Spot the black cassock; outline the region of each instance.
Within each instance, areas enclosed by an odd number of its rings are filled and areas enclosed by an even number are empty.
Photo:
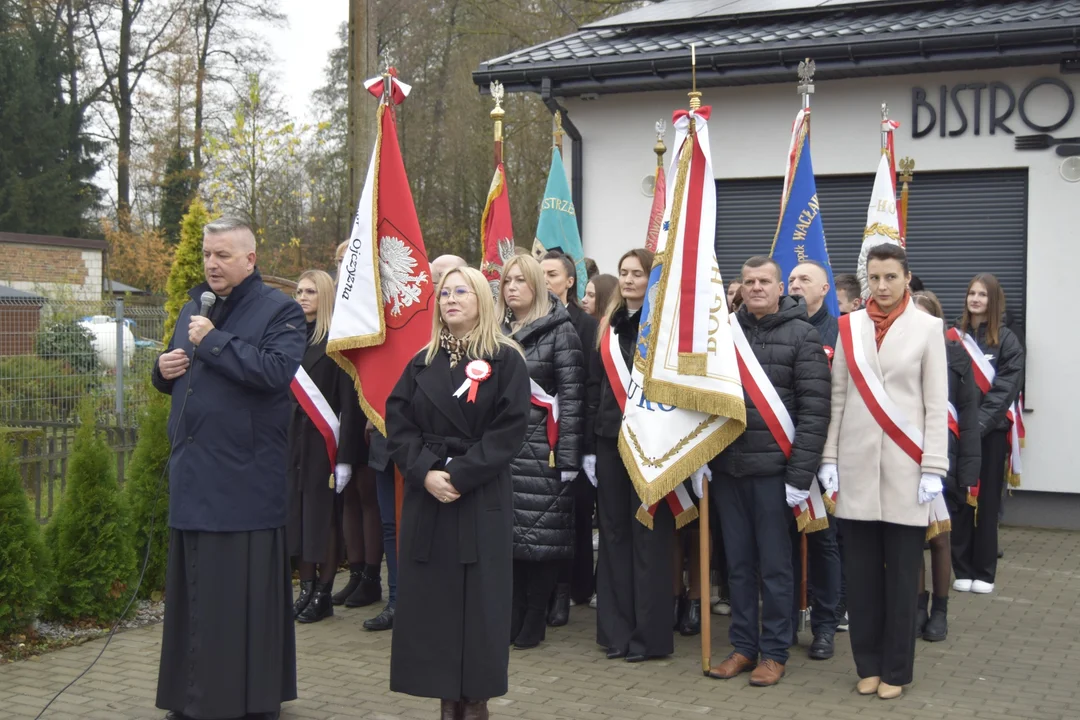
[[[526,436],[530,403],[529,375],[524,360],[515,349],[504,348],[490,361],[492,376],[480,384],[474,403],[468,401],[468,392],[454,398],[454,393],[465,381],[466,357],[451,369],[446,352],[441,350],[427,367],[422,352],[408,364],[387,403],[388,440],[394,461],[404,474],[405,486],[400,534],[398,593],[392,646],[390,690],[417,696],[456,700],[492,698],[507,693],[512,589],[512,549],[513,515],[510,465]],[[423,488],[426,472],[445,468],[461,498],[444,504]]]
[[[306,562],[325,562],[333,528],[336,492],[331,479],[334,467],[330,462],[324,438],[299,403],[294,401],[289,436],[288,482],[290,495],[287,531],[289,555]],[[307,346],[302,366],[340,420],[339,440],[335,464],[351,464],[356,475],[366,461],[366,448],[362,443],[364,420],[352,379],[326,352],[326,339],[319,343]]]

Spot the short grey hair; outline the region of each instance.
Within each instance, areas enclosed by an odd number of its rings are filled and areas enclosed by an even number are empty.
[[[257,245],[254,233],[251,227],[247,221],[241,218],[234,216],[224,216],[206,224],[203,228],[204,238],[209,235],[214,235],[223,234],[231,232],[238,232],[248,240],[245,244],[248,251],[253,252],[257,249]]]

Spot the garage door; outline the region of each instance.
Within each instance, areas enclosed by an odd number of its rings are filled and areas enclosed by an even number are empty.
[[[1027,170],[917,173],[910,187],[910,206],[907,239],[912,271],[941,298],[948,318],[961,314],[966,286],[972,276],[980,272],[994,273],[1002,282],[1013,323],[1024,323],[1026,263]],[[724,278],[735,277],[747,256],[769,253],[775,232],[783,179],[717,180],[717,256]],[[834,273],[855,272],[873,181],[873,175],[817,177],[822,220]]]

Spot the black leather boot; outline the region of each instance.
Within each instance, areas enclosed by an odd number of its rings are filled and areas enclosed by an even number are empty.
[[[525,603],[515,598],[512,603],[512,607],[510,631],[510,641],[512,645],[515,642],[522,629],[525,620],[526,608]]]
[[[352,569],[350,572],[350,578],[347,584],[338,592],[332,596],[332,605],[339,606],[344,604],[346,600],[357,588],[360,584],[364,574],[362,569]]]
[[[314,580],[300,581],[300,592],[297,598],[294,602],[293,613],[295,619],[304,611],[310,602],[313,594],[314,584]]]
[[[929,597],[929,591],[925,591],[919,594],[916,621],[916,637],[922,636],[925,628],[929,619],[928,611]]]
[[[567,625],[569,620],[570,594],[570,585],[561,583],[556,585],[554,600],[552,606],[547,618],[547,624],[552,627],[559,627]]]
[[[363,625],[364,629],[371,631],[380,631],[392,629],[394,619],[395,607],[388,603],[379,615],[364,621]]]
[[[347,608],[363,607],[382,601],[382,593],[381,578],[379,574],[379,569],[375,566],[367,565],[362,575],[360,582],[353,592],[345,599],[344,604]]]
[[[319,584],[315,589],[313,596],[307,606],[296,619],[299,623],[305,624],[317,622],[333,615],[334,611],[330,591],[332,588],[332,582],[325,584]]]
[[[462,703],[463,707],[463,712],[461,716],[462,720],[489,720],[489,714],[487,704],[487,700],[467,700]]]
[[[681,635],[686,636],[694,636],[700,634],[701,630],[701,599],[689,599],[685,601],[684,611],[680,620],[678,629]]]
[[[922,635],[923,639],[930,642],[937,642],[944,641],[947,637],[948,628],[947,623],[947,611],[948,597],[933,597],[932,610],[930,614],[929,619],[924,628]]]
[[[673,620],[673,630],[679,630],[680,625],[687,599],[685,595],[679,595],[674,597]]]
[[[463,711],[463,703],[460,701],[442,699],[441,702],[441,709],[440,720],[461,720]]]
[[[514,640],[514,647],[520,649],[529,649],[537,647],[546,637],[546,613],[544,608],[528,608],[525,613],[522,628]]]

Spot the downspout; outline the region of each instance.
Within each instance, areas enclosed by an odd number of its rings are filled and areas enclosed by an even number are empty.
[[[552,95],[551,88],[552,84],[550,77],[543,77],[541,88],[541,99],[553,116],[558,112],[562,112],[562,127],[572,141],[571,158],[571,190],[579,233],[583,232],[582,218],[583,204],[583,174],[582,151],[582,135],[569,116],[566,109],[560,105]]]

